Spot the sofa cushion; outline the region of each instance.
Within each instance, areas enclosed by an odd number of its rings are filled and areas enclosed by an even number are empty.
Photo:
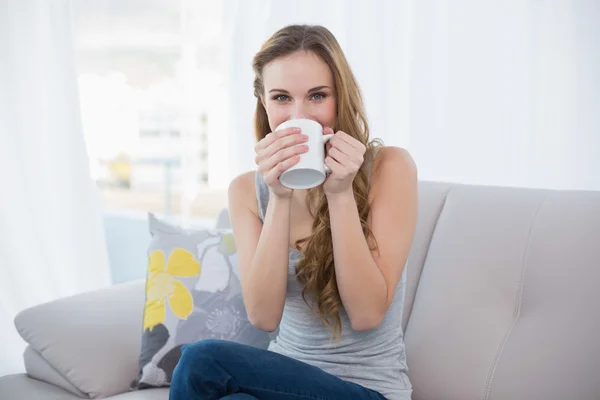
[[[141,372],[131,386],[135,388],[157,387],[170,385],[173,371],[180,357],[182,345],[205,339],[218,339],[234,341],[266,349],[270,339],[268,334],[257,329],[248,322],[242,296],[234,238],[231,229],[184,230],[160,221],[150,214],[149,219],[152,238],[148,251],[148,266],[146,300],[144,315],[142,343],[139,365]]]
[[[89,398],[76,396],[71,393],[67,392],[56,386],[32,378],[24,374],[16,374],[0,377],[0,400],[79,400]],[[150,389],[124,393],[112,396],[106,398],[110,400],[168,400],[170,391],[166,388]]]
[[[418,219],[413,241],[406,266],[407,270],[407,281],[402,326],[405,331],[411,314],[415,296],[423,268],[429,248],[432,235],[445,202],[446,196],[453,184],[426,182],[419,182],[418,194],[419,192]]]
[[[109,400],[169,400],[169,388],[151,388],[153,389],[148,389],[130,392],[117,395],[109,398]]]
[[[21,336],[37,352],[59,373],[76,388],[90,397],[106,397],[127,391],[131,380],[135,378],[138,368],[141,326],[144,303],[144,281],[135,281],[58,300],[30,308],[21,312],[15,319],[15,324]]]
[[[15,374],[6,376],[0,377],[0,399],[5,400],[80,400],[81,398],[58,387],[32,378],[24,374]]]
[[[600,398],[600,385],[596,374],[600,369],[600,348],[597,344],[600,333],[600,291],[597,287],[600,279],[600,192],[561,192],[527,189],[456,186],[448,194],[431,241],[406,333],[407,356],[414,400],[465,400],[498,399],[524,400],[537,399],[555,400]]]

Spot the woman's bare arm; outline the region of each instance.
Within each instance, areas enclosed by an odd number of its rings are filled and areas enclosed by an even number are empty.
[[[381,150],[373,168],[369,198],[371,208],[368,224],[377,242],[378,251],[371,251],[364,236],[358,215],[357,206],[352,192],[345,192],[328,198],[337,282],[341,298],[354,330],[372,330],[379,325],[393,299],[395,290],[403,271],[411,247],[417,219],[417,173],[413,160],[404,149],[389,147]]]
[[[255,192],[255,172],[242,174],[231,182],[228,193],[230,217],[237,247],[244,302],[250,322],[259,329],[270,332],[274,331],[278,326],[282,316],[287,286],[289,254],[290,211],[291,199],[272,196],[269,202],[263,224],[258,215],[258,204]]]

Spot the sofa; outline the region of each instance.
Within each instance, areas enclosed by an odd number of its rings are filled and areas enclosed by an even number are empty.
[[[420,181],[418,226],[408,262],[408,288],[403,320],[409,369],[415,400],[599,400],[600,393],[600,192],[568,191],[466,185]],[[26,373],[0,377],[0,400],[29,400],[99,398],[118,400],[163,400],[168,398],[168,388],[129,392],[128,387],[138,371],[145,283],[138,280],[36,306],[21,313],[15,319],[15,326],[28,345],[24,355]],[[226,218],[220,220],[219,225],[228,225]]]

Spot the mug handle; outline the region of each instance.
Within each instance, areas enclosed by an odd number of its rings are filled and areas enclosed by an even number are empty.
[[[325,145],[334,135],[335,134],[326,134],[328,135],[323,135],[323,144]],[[326,165],[324,165],[324,170],[326,174],[326,175],[330,173],[331,173],[331,169]]]

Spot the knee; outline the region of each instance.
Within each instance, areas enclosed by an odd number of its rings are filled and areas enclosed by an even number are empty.
[[[171,399],[206,398],[207,392],[211,392],[222,379],[220,375],[220,369],[218,365],[219,350],[223,345],[219,340],[203,340],[190,344],[186,344],[181,347],[181,355],[177,364],[173,371],[171,382]]]
[[[204,364],[214,359],[215,350],[219,345],[216,340],[202,340],[197,342],[183,345],[181,348],[181,355],[177,365],[179,369],[186,370],[190,368],[195,368],[197,364],[201,362]]]
[[[181,355],[177,367],[180,370],[185,371],[190,369],[197,370],[200,365],[207,366],[214,364],[222,353],[229,351],[233,343],[224,340],[206,339],[194,343],[183,345],[181,349]]]

